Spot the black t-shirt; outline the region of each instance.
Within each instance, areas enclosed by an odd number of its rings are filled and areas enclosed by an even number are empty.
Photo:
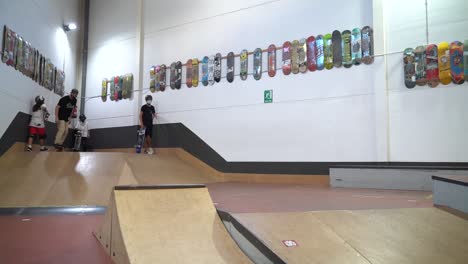
[[[69,121],[68,120],[77,102],[76,98],[71,99],[70,96],[66,96],[62,98],[61,98],[59,102],[58,101],[58,106],[60,106],[59,111],[59,120]]]
[[[153,122],[153,114],[155,114],[155,109],[153,105],[148,105],[146,104],[141,107],[141,111],[143,114],[142,118],[143,124],[143,125],[148,126],[152,126]]]

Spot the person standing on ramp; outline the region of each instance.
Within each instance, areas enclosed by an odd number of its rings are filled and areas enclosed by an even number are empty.
[[[153,107],[152,103],[152,99],[153,99],[151,95],[147,95],[145,98],[146,104],[141,107],[140,118],[140,127],[141,129],[145,129],[145,143],[144,145],[145,149],[145,153],[150,154],[150,155],[154,154],[152,147],[152,138],[153,130],[152,132],[153,124],[153,119],[156,117],[154,105]]]
[[[63,151],[63,144],[67,136],[70,123],[70,119],[76,107],[77,102],[78,90],[73,88],[70,95],[62,97],[58,103],[55,109],[55,119],[57,127],[57,131],[55,140],[54,145],[57,151]]]

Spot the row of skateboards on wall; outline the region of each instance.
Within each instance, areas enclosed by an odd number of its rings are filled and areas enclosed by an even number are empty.
[[[4,28],[2,56],[2,62],[14,68],[40,85],[49,90],[53,91],[57,94],[63,96],[64,94],[64,89],[65,75],[64,71],[57,69],[51,61],[43,55],[27,41],[18,34],[5,25]]]
[[[133,87],[133,74],[124,74],[126,75],[116,76],[109,79],[106,78],[102,80],[102,88],[101,97],[103,102],[107,102],[107,97],[109,97],[111,101],[118,101],[124,99],[129,99],[132,97]]]
[[[273,43],[265,50],[258,48],[251,53],[244,49],[240,54],[228,53],[225,58],[219,53],[212,56],[205,56],[202,60],[196,59],[189,59],[185,65],[179,61],[172,63],[168,69],[164,64],[151,67],[150,72],[150,92],[165,91],[167,84],[167,72],[169,72],[169,85],[171,89],[180,89],[182,85],[182,66],[186,67],[186,78],[185,82],[188,88],[197,87],[200,81],[203,86],[212,85],[216,82],[220,82],[222,78],[221,60],[226,60],[227,66],[226,80],[230,83],[234,82],[235,72],[235,58],[240,56],[240,68],[239,75],[241,80],[246,80],[249,74],[248,69],[248,56],[253,54],[253,76],[255,80],[261,80],[263,71],[262,66],[262,56],[266,51],[268,61],[267,72],[270,77],[275,77],[277,70],[281,70],[284,75],[312,72],[319,70],[343,67],[349,68],[355,65],[374,63],[373,32],[371,27],[367,26],[361,29],[345,30],[341,32],[337,30],[324,35],[311,36],[305,39],[284,42],[282,46],[277,48]],[[282,50],[282,68],[277,69],[277,50]]]
[[[455,84],[463,84],[465,80],[465,75],[468,75],[468,40],[465,40],[464,44],[459,41],[455,41],[449,44],[448,42],[442,42],[438,45],[432,44],[425,46],[419,46],[414,49],[410,48],[405,49],[403,53],[404,70],[405,82],[405,86],[410,89],[416,86],[423,86],[427,85],[432,88],[437,86],[441,83],[446,85],[452,82]]]

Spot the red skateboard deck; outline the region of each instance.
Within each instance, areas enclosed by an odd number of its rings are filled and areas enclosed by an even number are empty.
[[[426,70],[426,74],[428,81],[428,85],[433,88],[437,86],[440,82],[439,77],[438,56],[438,48],[435,44],[431,44],[426,47],[426,62],[427,66]]]
[[[276,74],[276,46],[273,44],[271,44],[268,48],[268,74],[270,77],[274,77]]]
[[[314,36],[310,36],[307,40],[307,66],[310,72],[311,70],[312,72],[317,70],[316,50],[315,44],[316,45]]]
[[[285,75],[289,75],[291,72],[291,42],[287,41],[283,44],[282,53],[282,59],[283,63],[282,70],[284,74]]]

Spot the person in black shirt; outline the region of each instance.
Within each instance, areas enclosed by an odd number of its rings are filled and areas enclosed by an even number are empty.
[[[150,155],[154,153],[151,147],[152,145],[152,137],[153,131],[152,133],[153,125],[153,119],[156,117],[155,110],[154,106],[150,104],[152,104],[152,96],[148,94],[145,98],[146,104],[141,107],[140,118],[140,127],[141,129],[145,129],[145,153],[150,154]]]
[[[55,109],[55,120],[57,127],[57,131],[55,140],[54,145],[57,151],[63,151],[63,143],[67,137],[69,124],[70,124],[70,119],[76,107],[77,102],[78,90],[73,88],[69,96],[62,97],[59,101]]]

